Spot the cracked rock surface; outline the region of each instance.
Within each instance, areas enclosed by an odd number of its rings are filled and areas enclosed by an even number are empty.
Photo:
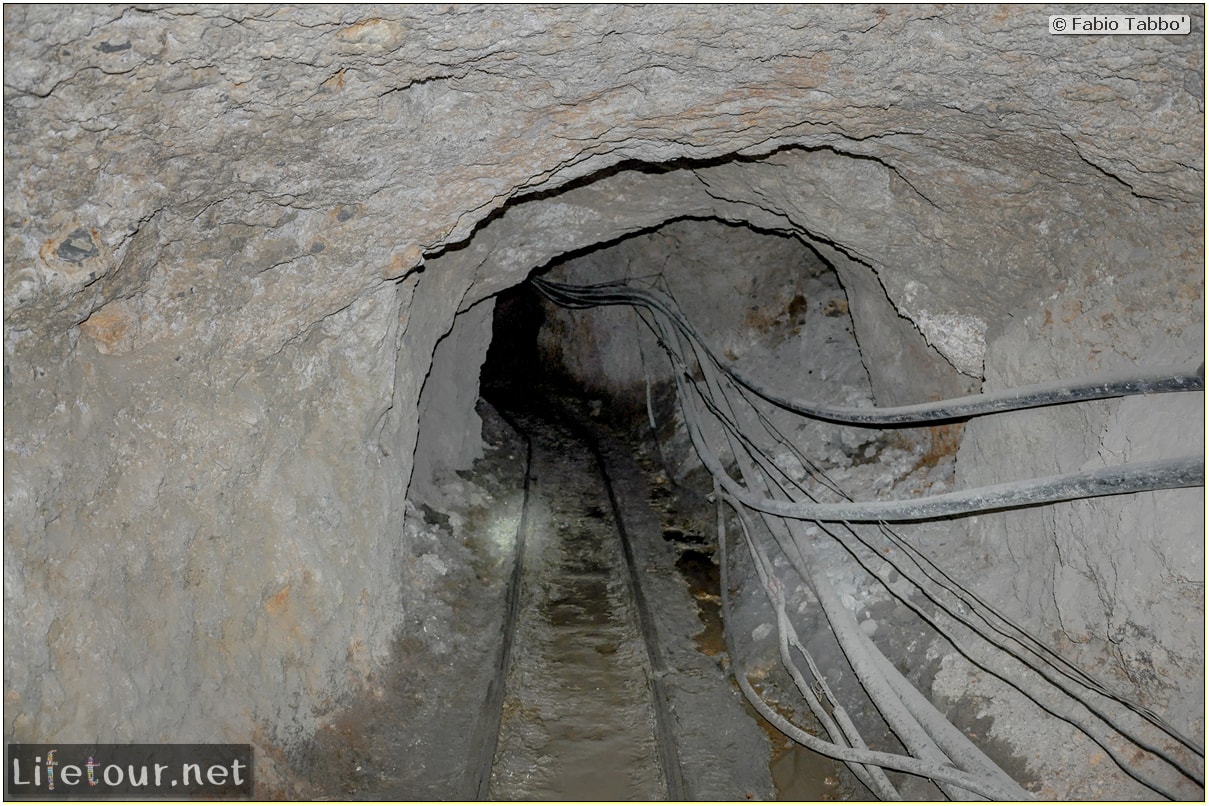
[[[306,792],[281,764],[347,697],[369,685],[408,617],[406,518],[426,377],[456,316],[562,255],[685,217],[713,218],[799,237],[838,271],[877,402],[882,405],[1136,365],[1203,358],[1204,10],[1193,6],[1191,36],[1058,37],[1046,33],[1047,9],[1006,7],[507,7],[6,5],[5,10],[4,384],[5,736],[10,741],[254,741],[265,791]],[[1143,688],[1152,705],[1199,734],[1203,700],[1203,495],[1197,490],[1067,506],[969,527],[1003,569],[984,581],[1004,601]],[[1069,413],[1016,414],[968,427],[957,461],[958,486],[1162,455],[1202,443],[1203,397],[1162,404],[1104,402]],[[473,387],[444,412],[473,432]],[[482,363],[479,338],[449,360]]]

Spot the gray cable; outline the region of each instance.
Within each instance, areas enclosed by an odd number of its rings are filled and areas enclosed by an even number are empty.
[[[1178,730],[1151,710],[1115,693],[1084,670],[1078,668],[951,578],[925,555],[883,523],[877,527],[893,544],[908,556],[922,577],[956,598],[964,607],[955,607],[942,600],[918,576],[882,554],[849,523],[841,526],[857,541],[881,559],[890,561],[895,570],[915,584],[926,597],[952,618],[968,627],[991,646],[1005,652],[1072,698],[1080,701],[1092,714],[1153,755],[1165,761],[1199,784],[1204,776],[1194,768],[1123,725],[1101,708],[1092,705],[1073,685],[1123,706],[1179,742],[1198,756],[1203,754],[1203,746]],[[816,501],[809,491],[771,462],[748,434],[733,427],[739,418],[732,406],[728,415],[703,395],[703,401],[732,438],[739,441],[769,480],[774,481],[780,494],[787,495],[786,483],[800,495]],[[740,387],[734,387],[740,399],[749,406],[768,435],[775,443],[791,451],[815,476],[823,472],[780,433]],[[839,542],[869,574],[877,576],[845,539],[820,524],[822,531]],[[942,634],[947,634],[933,615],[904,599],[904,603]],[[829,480],[828,488],[847,501],[853,500]],[[962,654],[971,657],[950,635],[949,639]],[[1121,757],[1106,745],[1105,750],[1121,764]],[[727,392],[720,388],[713,392],[729,402]],[[1018,683],[997,675],[1018,689]],[[1027,693],[1040,705],[1037,693]],[[984,629],[974,622],[975,618],[986,624]],[[785,482],[775,482],[777,476]]]
[[[887,723],[914,757],[937,764],[949,764],[950,757],[935,740],[938,735],[950,736],[953,729],[945,717],[929,704],[927,708],[911,708],[904,702],[902,688],[914,688],[899,675],[887,676],[874,659],[881,653],[860,629],[849,611],[842,606],[830,583],[817,564],[806,564],[800,554],[797,558],[784,549],[786,545],[798,546],[799,523],[780,519],[772,520],[764,515],[765,525],[814,592],[850,665]],[[1029,794],[974,748],[965,737],[957,733],[969,748],[961,748],[951,758],[960,765],[979,769],[1013,794],[1013,799],[1027,798]],[[686,422],[698,428],[699,416],[693,408],[684,378],[682,374],[678,378]],[[966,800],[975,792],[953,787],[950,782],[937,781],[938,785],[951,799]],[[750,461],[745,461],[739,451],[734,450],[743,478],[753,480],[759,477]],[[703,369],[705,385],[711,394],[723,395],[718,378],[711,370]],[[777,534],[782,528],[791,533],[784,538]]]
[[[1075,725],[1106,751],[1120,767],[1141,783],[1170,798],[1174,798],[1174,793],[1151,775],[1144,774],[1136,770],[1113,748],[1110,735],[1104,728],[1110,727],[1153,755],[1171,765],[1193,780],[1199,783],[1202,779],[1194,769],[1140,738],[1133,732],[1122,727],[1104,713],[1082,700],[1076,692],[1070,690],[1042,672],[1045,677],[1065,693],[1074,698],[1079,705],[1086,709],[1086,714],[1097,718],[1089,722],[1084,716],[1084,712],[1074,709],[1070,705],[1055,702],[1052,697],[1048,698],[1048,706],[1037,699],[1037,695],[1026,692],[1016,683],[997,675],[1019,689],[1047,711]],[[879,708],[883,709],[883,716],[890,716],[899,705],[906,705],[913,702],[918,708],[922,697],[912,696],[912,686],[889,664],[883,664],[890,677],[887,681],[903,700],[879,700]],[[681,390],[687,401],[692,399],[686,388],[690,388],[697,393],[732,436],[746,437],[741,432],[735,431],[734,426],[716,405],[709,404],[708,396],[695,383],[690,386],[686,383]],[[955,746],[963,751],[964,738],[943,723],[943,717],[929,726],[928,732],[934,739],[951,741],[958,736],[958,745],[947,745],[950,752]],[[808,578],[807,564],[801,554],[790,550],[795,545],[783,545],[782,549],[802,575],[804,580]],[[699,429],[699,416],[694,413],[690,405],[686,405],[686,424]],[[712,394],[723,394],[713,382],[712,373],[707,371],[703,381]],[[1132,710],[1147,719],[1146,711],[1129,704]],[[1151,720],[1152,725],[1167,730],[1162,720]],[[978,749],[973,748],[976,755],[968,757],[967,761],[977,763]],[[923,714],[930,714],[931,705],[925,701]],[[748,470],[744,470],[743,477],[756,477]],[[800,525],[796,521],[787,524],[791,529]],[[706,449],[699,441],[696,446],[700,452]],[[832,621],[832,627],[838,631],[838,622]],[[698,439],[701,433],[698,429],[693,439]],[[858,642],[863,634],[851,639]],[[926,619],[939,629],[932,619]],[[845,613],[840,613],[839,618],[843,620]],[[922,617],[927,615],[917,610]],[[1034,671],[1043,671],[1031,666]],[[1178,739],[1179,734],[1171,734]],[[992,642],[998,648],[1004,648]],[[917,715],[922,712],[912,711]]]
[[[725,635],[737,683],[752,706],[768,721],[784,734],[811,750],[851,764],[875,766],[905,772],[977,794],[988,799],[1013,801],[1032,799],[1026,791],[1022,797],[1020,787],[1006,787],[998,781],[974,775],[943,763],[934,763],[907,756],[843,746],[819,739],[793,725],[766,704],[752,687],[739,663],[731,631],[726,629]],[[720,564],[721,584],[721,595],[724,624],[732,624],[727,562]]]
[[[717,523],[720,567],[727,563],[727,539],[722,504],[729,503],[739,517],[740,527],[766,594],[776,614],[779,643],[782,661],[811,710],[835,743],[842,739],[850,746],[864,750],[868,748],[855,726],[837,701],[809,653],[801,643],[786,613],[784,595],[774,575],[772,564],[759,549],[752,535],[745,511],[731,499],[723,495],[715,481],[715,496],[717,504]],[[879,767],[872,765],[848,764],[853,773],[881,800],[902,800],[901,796]],[[807,661],[817,685],[833,706],[834,714],[828,713],[794,662],[790,652],[790,640]]]
[[[613,282],[596,286],[571,286],[534,278],[532,284],[553,302],[569,307],[587,307],[597,305],[634,305],[658,312],[669,318],[673,325],[697,344],[705,354],[740,385],[781,408],[816,419],[857,426],[914,426],[968,419],[973,417],[1024,409],[1135,395],[1204,390],[1204,364],[1160,367],[1144,370],[1117,370],[1076,379],[1046,382],[942,401],[884,408],[827,406],[784,396],[720,359],[678,309],[672,300],[656,292]]]
[[[1098,496],[1204,485],[1203,459],[1196,457],[1132,464],[992,486],[908,501],[826,504],[779,500],[755,490],[752,485],[767,478],[750,465],[745,468],[739,448],[731,444],[745,484],[731,478],[705,437],[699,417],[692,410],[693,391],[717,418],[729,438],[750,442],[733,420],[708,398],[730,399],[719,378],[729,379],[747,404],[744,389],[779,407],[819,419],[862,425],[910,425],[966,419],[984,414],[1072,402],[1160,392],[1203,391],[1204,368],[1174,367],[1148,371],[1107,373],[1073,381],[1052,382],[934,403],[885,409],[821,407],[779,397],[731,366],[720,361],[668,296],[615,284],[587,287],[563,286],[535,279],[534,284],[555,303],[571,307],[628,304],[654,313],[653,322],[642,316],[672,360],[689,434],[704,464],[732,497],[766,515],[789,519],[781,525],[794,533],[806,521],[855,522],[910,521],[947,517]],[[1023,791],[972,745],[973,754],[967,752],[965,737],[937,713],[945,725],[931,722],[933,707],[883,657],[879,663],[875,646],[870,663],[858,660],[875,689],[888,684],[895,694],[874,698],[897,734],[905,730],[913,753],[947,761],[936,741],[965,767],[986,771],[1018,794]],[[1120,729],[1078,695],[1011,650],[988,638],[977,626],[965,621],[976,633],[1043,676],[1095,716]],[[794,538],[777,541],[804,580],[811,582],[811,571]],[[1103,746],[1107,736],[1098,726],[1092,731],[1067,708],[1041,707],[1069,720]],[[834,630],[843,619],[844,612],[827,612]],[[1194,780],[1201,780],[1183,765],[1159,754]],[[759,449],[751,442],[742,448],[758,461]],[[844,651],[864,655],[854,638]],[[1167,795],[1171,793],[1140,776],[1138,780]],[[938,777],[945,791],[961,784]],[[1089,678],[1077,682],[1097,691],[1097,682]],[[1112,756],[1124,770],[1138,777],[1116,754]],[[703,392],[695,375],[699,372],[710,393]],[[923,735],[916,735],[922,720],[930,725]],[[1145,719],[1149,712],[1124,702]],[[1038,654],[1042,665],[1055,663]],[[933,583],[945,585],[922,569]]]
[[[1149,709],[1119,695],[1047,647],[970,593],[933,565],[937,577],[916,564],[922,575],[963,602],[991,631],[1019,645],[1020,650],[992,636],[963,611],[946,604],[907,569],[892,563],[898,572],[913,582],[927,598],[994,648],[1004,652],[1087,709],[1086,714],[1054,699],[1051,692],[1022,688],[1023,682],[979,663],[981,667],[1023,693],[1043,709],[1075,725],[1104,749],[1123,770],[1158,792],[1171,796],[1171,792],[1151,776],[1137,771],[1112,747],[1106,727],[1112,729],[1155,757],[1162,760],[1199,784],[1204,773],[1124,724],[1100,705],[1093,705],[1087,694],[1098,694],[1126,708],[1200,756],[1202,748]],[[766,457],[746,433],[733,426],[739,415],[732,409],[726,414],[703,393],[700,397],[733,441],[737,440],[759,466],[764,482],[774,482],[782,495],[788,491],[774,478],[780,476],[806,498],[814,498]],[[905,598],[902,602],[948,639],[959,652],[972,660],[974,656],[940,625],[936,617]],[[884,523],[878,527],[902,550],[918,560],[929,562],[923,554],[893,533]],[[869,574],[876,576],[845,539],[820,524],[822,531],[838,541]],[[892,670],[892,680],[908,706],[916,695],[911,685],[894,681],[896,670]],[[877,557],[887,560],[849,524],[841,526]],[[704,377],[712,393],[728,399],[724,390],[711,382],[711,372]],[[936,739],[943,740],[948,732],[946,724],[937,724]],[[805,560],[801,553],[788,552],[792,562],[794,555],[804,568]],[[773,440],[785,445],[782,435],[768,431]],[[764,418],[760,419],[766,430],[773,428]],[[739,388],[740,398],[751,405]]]
[[[711,405],[711,410],[730,434],[738,433],[723,413],[709,402],[709,396],[702,391],[697,381],[688,382],[689,375],[682,360],[672,347],[677,341],[674,334],[667,332],[667,325],[662,323],[663,327],[662,340],[665,347],[669,349],[674,365],[680,367],[677,377],[687,427],[700,456],[710,469],[718,481],[725,486],[728,481],[735,484],[725,472],[713,451],[708,446],[700,427],[700,419],[691,406],[691,400],[695,397],[689,391],[696,392],[707,405]],[[1075,718],[1069,708],[1060,708],[1056,711],[1049,707],[1051,713],[1062,714],[1064,718],[1076,724],[1103,747],[1108,748],[1104,743],[1104,734],[1098,724],[1088,725],[1085,720]],[[1143,783],[1160,793],[1170,796],[1170,791],[1150,777],[1142,775],[1130,769],[1120,756],[1110,750],[1110,755],[1128,772]],[[703,374],[702,380],[712,395],[719,395],[726,398],[710,366],[700,361],[700,369]],[[903,703],[897,700],[883,699],[877,703],[884,716],[890,718]],[[1172,764],[1194,780],[1200,780],[1193,770],[1163,753],[1157,753],[1158,757]],[[914,736],[914,729],[909,720],[899,723],[895,731],[906,737]],[[929,733],[941,736],[945,734],[944,729],[936,724]],[[925,744],[918,744],[913,748],[914,752],[928,752],[930,748]],[[1081,702],[1090,712],[1104,720],[1104,715]],[[896,685],[900,690],[908,685],[905,681],[896,681]],[[1138,745],[1155,753],[1145,742]],[[743,474],[745,478],[754,476],[746,469]],[[783,548],[793,562],[793,555],[783,545]],[[844,613],[838,613],[836,617],[843,618]],[[877,681],[876,677],[871,676],[867,679]],[[805,567],[804,558],[798,558]],[[920,742],[920,736],[911,741]],[[1138,742],[1136,737],[1131,736],[1131,740]],[[792,528],[796,525],[791,523],[787,525]],[[772,499],[760,498],[766,501]],[[809,573],[806,569],[803,574]],[[1077,696],[1068,691],[1073,696]]]
[[[1080,472],[994,485],[915,499],[853,503],[811,503],[782,501],[761,496],[740,485],[727,475],[717,458],[707,450],[701,458],[711,472],[720,475],[723,487],[743,503],[765,513],[793,519],[826,522],[904,522],[928,520],[1097,497],[1204,485],[1204,459],[1196,456],[1127,464]]]

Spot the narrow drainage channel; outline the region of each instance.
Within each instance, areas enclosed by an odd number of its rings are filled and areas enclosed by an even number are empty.
[[[685,500],[692,497],[685,488],[675,488],[667,483],[667,474],[648,463],[645,469],[652,478],[650,506],[661,515],[663,540],[676,552],[675,566],[686,583],[696,604],[700,627],[693,640],[702,654],[718,659],[719,667],[729,670],[720,595],[721,589],[720,571],[715,556],[716,540],[703,535],[706,524],[700,517],[711,514],[705,511],[704,494],[698,502]],[[766,735],[770,750],[769,767],[776,800],[794,802],[866,800],[872,796],[842,764],[807,749],[786,736],[752,709],[744,699],[741,706]],[[792,707],[784,714],[797,724],[813,724],[813,717]],[[759,690],[767,688],[772,681],[766,679],[756,683]],[[768,695],[775,700],[775,693],[769,689]],[[780,677],[779,670],[772,677]]]
[[[865,800],[870,794],[838,763],[803,747],[784,735],[751,708],[749,714],[767,735],[771,751],[769,768],[778,801],[800,802]],[[688,584],[698,606],[702,630],[694,637],[701,652],[711,656],[724,656],[726,651],[720,596],[720,573],[712,553],[696,547],[682,548],[676,566]],[[682,545],[685,541],[694,546],[704,544],[704,539],[672,528],[664,532],[664,538]],[[798,724],[810,723],[810,717],[793,709],[785,715]]]

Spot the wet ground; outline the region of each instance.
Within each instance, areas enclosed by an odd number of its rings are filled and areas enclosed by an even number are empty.
[[[530,519],[526,537],[518,622],[486,797],[496,800],[667,800],[668,784],[655,730],[652,661],[635,611],[634,580],[627,577],[618,525],[626,529],[656,644],[682,798],[690,800],[773,800],[769,739],[730,678],[717,615],[717,567],[705,536],[677,537],[657,478],[652,488],[629,443],[601,431],[600,454],[613,484],[616,510],[604,493],[590,450],[565,429],[525,418],[534,440]],[[333,709],[328,724],[296,766],[323,798],[431,800],[474,799],[479,778],[484,707],[499,657],[524,484],[525,443],[492,406],[481,406],[488,452],[474,470],[444,479],[439,497],[417,504],[405,538],[414,556],[408,583],[410,617],[384,675],[359,698]],[[592,407],[569,401],[573,416],[590,423]]]
[[[530,505],[513,660],[508,673],[498,747],[490,781],[489,798],[499,800],[663,800],[669,795],[656,740],[651,668],[640,627],[617,526],[589,448],[568,431],[551,422],[521,415],[520,422],[533,440]]]
[[[488,451],[472,470],[443,478],[431,500],[417,502],[403,537],[413,557],[405,572],[408,618],[383,677],[354,701],[338,705],[298,766],[320,796],[354,799],[653,800],[668,799],[668,774],[656,729],[654,682],[662,683],[683,800],[867,800],[871,796],[844,766],[818,756],[784,737],[750,708],[734,683],[722,622],[715,511],[704,471],[670,474],[664,449],[634,424],[604,422],[594,402],[561,397],[535,412],[509,412],[533,439],[534,457],[515,640],[493,725],[489,694],[496,681],[522,508],[526,447],[521,434],[490,404],[480,405]],[[808,730],[818,731],[769,642],[771,613],[750,569],[732,555],[732,635],[751,683],[776,710]],[[812,650],[829,665],[828,677],[841,691],[852,688],[807,597],[798,611]],[[906,655],[919,656],[931,639],[870,599],[865,619],[896,637]],[[653,665],[635,606],[635,587],[643,592],[660,661]],[[593,428],[601,465],[574,430],[558,424],[561,417]],[[636,573],[627,574],[620,536],[629,534]],[[925,799],[935,794],[908,781],[904,794]],[[600,482],[601,466],[611,479],[616,509]],[[933,672],[917,670],[924,686]]]

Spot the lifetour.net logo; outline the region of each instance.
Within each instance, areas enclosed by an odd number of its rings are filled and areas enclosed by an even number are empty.
[[[7,744],[5,759],[5,797],[11,799],[106,800],[143,796],[179,798],[237,798],[252,796],[252,753],[250,745],[207,744],[195,745],[167,744],[110,745],[100,744]]]

